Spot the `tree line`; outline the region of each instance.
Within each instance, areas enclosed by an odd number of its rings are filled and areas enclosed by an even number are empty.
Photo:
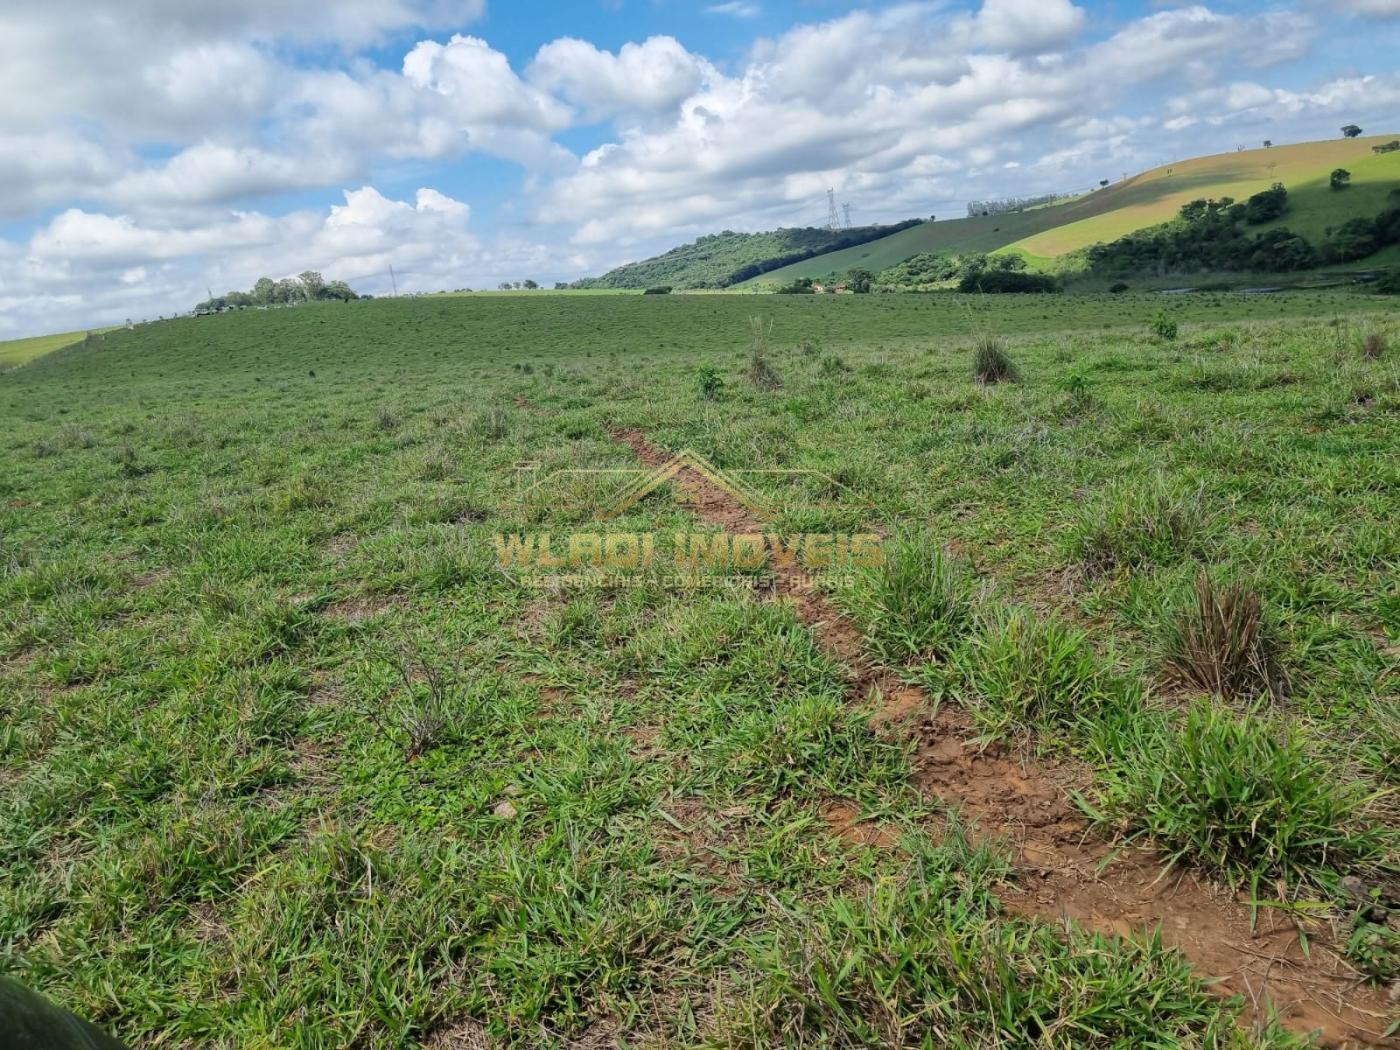
[[[346,282],[339,280],[326,281],[319,272],[308,270],[296,276],[274,281],[268,277],[260,277],[250,291],[231,291],[221,296],[215,296],[196,305],[195,313],[208,313],[231,309],[293,304],[314,301],[347,301],[371,297],[358,295]]]

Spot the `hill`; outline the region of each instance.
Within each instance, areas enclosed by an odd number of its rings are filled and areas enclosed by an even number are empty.
[[[819,255],[888,237],[919,223],[918,219],[899,224],[869,226],[837,231],[813,228],[793,228],[761,233],[737,233],[730,231],[704,237],[654,258],[616,268],[601,277],[581,280],[572,287],[583,289],[640,289],[663,286],[685,289],[723,288],[815,255]]]
[[[1172,219],[1183,204],[1197,198],[1230,196],[1241,200],[1279,180],[1289,188],[1292,207],[1276,225],[1285,225],[1317,244],[1328,226],[1379,211],[1387,191],[1400,184],[1400,152],[1376,155],[1371,147],[1396,139],[1394,134],[1281,146],[1203,157],[1162,166],[1066,203],[1005,215],[930,222],[854,248],[822,255],[769,273],[749,285],[786,284],[800,277],[819,277],[860,267],[878,272],[918,254],[1017,251],[1043,267],[1053,267],[1057,259],[1095,243],[1111,241],[1125,234]],[[1353,173],[1352,188],[1339,194],[1327,188],[1331,171],[1342,166]]]
[[[82,341],[89,333],[85,331],[40,336],[0,342],[0,371],[20,366],[47,354]]]

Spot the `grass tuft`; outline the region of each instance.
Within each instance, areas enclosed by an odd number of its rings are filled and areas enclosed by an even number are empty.
[[[1168,676],[1179,684],[1199,687],[1221,697],[1250,699],[1264,695],[1282,697],[1287,683],[1278,658],[1278,645],[1258,594],[1241,582],[1219,585],[1203,570],[1196,579],[1193,601],[1181,608],[1167,623],[1164,640],[1165,662]]]
[[[977,341],[974,348],[974,373],[977,383],[988,385],[1003,382],[1016,382],[1019,378],[1019,372],[1001,340],[993,336],[983,335]]]
[[[863,572],[842,600],[861,627],[869,648],[882,662],[900,664],[919,657],[942,656],[971,629],[974,619],[975,587],[972,579],[963,566],[954,561],[928,529],[906,531],[885,543],[883,565]]]
[[[783,384],[781,378],[769,360],[769,339],[772,329],[772,321],[765,325],[762,318],[754,317],[750,319],[753,340],[750,351],[750,362],[747,374],[749,381],[756,387],[763,390],[779,389]]]
[[[1021,735],[1034,730],[1081,728],[1106,716],[1110,718],[1141,706],[1141,694],[1132,684],[1118,677],[1088,643],[1086,635],[1054,619],[1042,619],[1023,607],[994,611],[978,634],[972,636],[953,658],[962,701],[977,721],[995,735]]]
[[[1192,551],[1196,540],[1208,520],[1203,503],[1203,490],[1175,485],[1159,474],[1146,483],[1136,483],[1115,489],[1096,505],[1083,508],[1070,534],[1069,551],[1071,557],[1089,576],[1100,576],[1124,569],[1134,571],[1170,561]]]
[[[1203,700],[1192,706],[1181,728],[1150,721],[1139,725],[1134,742],[1103,772],[1102,814],[1135,828],[1169,851],[1174,859],[1186,858],[1222,875],[1232,882],[1281,880],[1290,885],[1316,883],[1330,872],[1369,868],[1384,858],[1390,833],[1368,823],[1364,814],[1371,798],[1359,782],[1340,779],[1327,761],[1310,754],[1294,728],[1276,732],[1268,722],[1253,716],[1238,716],[1222,705]]]
[[[1370,332],[1363,338],[1362,347],[1362,353],[1365,358],[1372,360],[1381,360],[1387,352],[1387,340],[1384,334],[1380,332]]]

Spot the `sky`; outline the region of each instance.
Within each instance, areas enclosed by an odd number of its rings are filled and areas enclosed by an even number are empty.
[[[0,339],[187,312],[203,297],[312,269],[366,292],[404,291],[494,287],[500,280],[573,281],[713,232],[826,224],[829,187],[858,224],[965,215],[967,200],[1075,191],[1171,160],[1259,145],[1335,137],[1347,122],[1374,132],[1400,132],[1400,0],[1172,1],[981,0],[890,3],[831,0],[250,0],[4,0],[0,53]]]

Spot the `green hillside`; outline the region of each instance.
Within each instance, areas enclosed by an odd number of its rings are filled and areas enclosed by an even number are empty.
[[[39,357],[79,342],[89,333],[85,331],[74,332],[41,336],[0,342],[0,371],[25,364]]]
[[[812,228],[793,228],[761,233],[737,233],[730,231],[704,237],[654,258],[619,267],[601,277],[581,280],[573,286],[580,289],[640,289],[663,286],[685,289],[723,288],[805,257],[885,238],[898,231],[917,224],[917,219],[903,224],[864,227],[836,231]]]
[[[1376,155],[1371,147],[1396,139],[1395,133],[1374,136],[1298,144],[1197,158],[1157,168],[1066,203],[1013,214],[927,223],[852,249],[822,255],[763,275],[749,285],[789,283],[799,277],[819,277],[861,267],[877,272],[921,253],[991,252],[1008,248],[1045,263],[1094,243],[1111,241],[1128,233],[1172,219],[1184,203],[1197,198],[1230,196],[1241,200],[1279,180],[1290,189],[1291,210],[1280,222],[1317,244],[1328,227],[1357,216],[1376,214],[1388,190],[1400,185],[1400,152]],[[1339,193],[1327,188],[1331,171],[1343,166],[1353,174],[1353,188]]]

